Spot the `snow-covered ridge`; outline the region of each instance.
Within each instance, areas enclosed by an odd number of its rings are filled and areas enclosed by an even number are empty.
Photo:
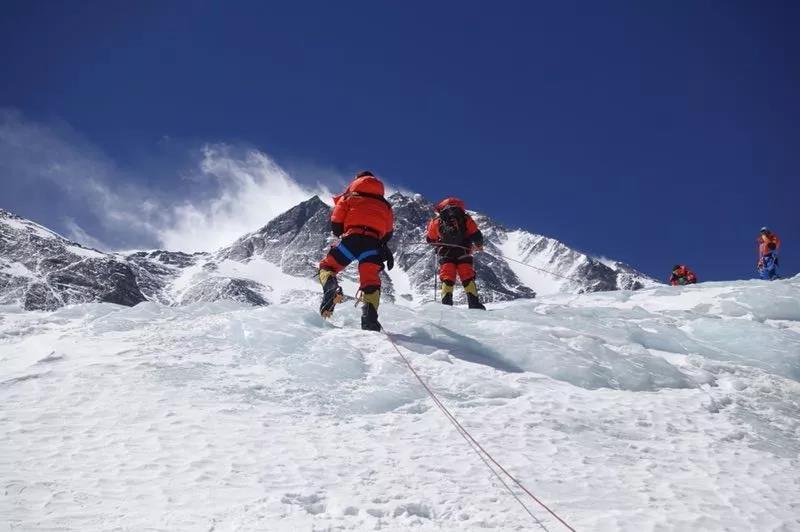
[[[383,334],[359,331],[358,311],[347,304],[338,308],[331,323],[320,320],[314,301],[254,307],[229,301],[170,307],[148,302],[129,308],[108,304],[79,304],[50,312],[22,312],[15,307],[0,308],[0,521],[14,530],[386,530],[531,530],[537,528],[465,445],[405,367]],[[385,302],[381,319],[410,361],[481,444],[577,530],[598,532],[787,531],[798,529],[800,430],[800,277],[774,282],[752,281],[548,297],[490,304],[489,313],[427,304],[414,309]],[[550,516],[533,507],[550,531],[561,530]]]
[[[138,288],[135,276],[124,260],[77,244],[40,225],[0,209],[0,305],[12,303],[29,310],[38,309],[54,309],[64,305],[96,301],[112,302],[127,305],[134,305],[146,300]]]
[[[322,256],[333,241],[329,229],[330,207],[315,196],[273,219],[257,231],[243,236],[231,245],[211,253],[186,253],[161,250],[106,254],[81,246],[29,221],[0,210],[0,303],[17,303],[28,309],[53,309],[65,304],[100,300],[128,305],[148,300],[170,305],[229,299],[259,305],[317,298],[319,289],[312,278]],[[620,264],[614,269],[553,239],[519,230],[510,230],[477,213],[476,218],[486,236],[485,251],[475,257],[481,298],[486,302],[530,298],[538,294],[564,293],[639,288],[652,285],[657,281]],[[396,193],[389,198],[395,208],[396,230],[392,245],[396,256],[396,269],[383,273],[385,299],[413,306],[432,299],[436,260],[432,249],[424,243],[424,231],[434,207],[421,196]],[[355,272],[353,267],[343,274],[345,287],[355,292]],[[66,269],[73,273],[67,279],[60,273]],[[463,291],[457,290],[457,298],[463,298]]]
[[[0,208],[0,223],[11,229],[19,233],[44,239],[65,239],[60,235],[51,230],[32,221],[18,216],[10,212]]]

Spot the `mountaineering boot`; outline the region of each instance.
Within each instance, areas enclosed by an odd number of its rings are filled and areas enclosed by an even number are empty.
[[[319,281],[323,288],[323,295],[320,307],[320,313],[323,318],[329,318],[333,313],[335,305],[341,303],[344,299],[343,292],[338,283],[335,272],[323,269],[319,269]]]
[[[480,301],[478,297],[477,288],[474,279],[464,283],[464,289],[466,293],[468,302],[468,307],[471,309],[475,309],[486,310],[484,305]]]
[[[441,299],[441,303],[445,305],[452,306],[453,304],[453,299],[454,283],[450,281],[443,281],[441,289],[442,298]]]
[[[478,296],[467,293],[468,304],[468,308],[475,309],[486,310],[485,306],[480,302]]]
[[[382,329],[381,325],[378,321],[378,314],[377,310],[380,300],[380,289],[373,289],[375,290],[367,294],[366,292],[362,293],[362,311],[361,326],[362,330],[379,331]]]

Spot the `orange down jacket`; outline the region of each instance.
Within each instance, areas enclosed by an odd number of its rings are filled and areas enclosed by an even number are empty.
[[[338,236],[352,234],[365,234],[385,241],[390,238],[393,230],[393,214],[391,206],[384,197],[384,186],[382,182],[373,176],[363,176],[352,181],[343,194],[333,198],[335,205],[331,215],[332,231]]]
[[[762,257],[772,252],[777,250],[780,246],[781,242],[777,234],[770,232],[760,233],[757,239],[759,249],[759,253],[761,257]],[[773,243],[775,246],[774,250],[769,249],[769,244]]]

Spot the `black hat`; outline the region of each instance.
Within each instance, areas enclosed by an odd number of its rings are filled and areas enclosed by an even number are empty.
[[[681,268],[681,266],[682,265],[678,264],[674,266],[672,270],[673,272]]]
[[[358,173],[355,177],[357,178],[369,176],[370,177],[374,177],[374,174],[370,171],[366,170]]]

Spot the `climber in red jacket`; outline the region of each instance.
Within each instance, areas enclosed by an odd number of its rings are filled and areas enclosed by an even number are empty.
[[[364,330],[381,331],[377,310],[380,300],[381,280],[379,274],[385,265],[391,271],[394,263],[393,255],[387,245],[393,234],[393,214],[391,205],[384,197],[384,184],[368,171],[359,172],[342,195],[334,197],[335,205],[331,215],[331,230],[340,240],[320,263],[319,280],[323,287],[323,296],[320,308],[321,315],[327,318],[332,314],[335,306],[344,299],[336,275],[354,260],[358,262],[361,298],[363,303],[361,325]]]
[[[475,281],[476,276],[473,264],[473,251],[481,251],[483,244],[483,236],[473,219],[465,210],[464,202],[459,199],[450,197],[440,202],[435,208],[437,216],[430,221],[427,229],[426,240],[436,247],[440,266],[439,275],[442,282],[441,295],[442,304],[453,305],[453,294],[456,277],[460,278],[467,296],[469,309],[486,309],[480,302]]]
[[[672,270],[672,274],[669,281],[672,286],[676,286],[697,283],[697,278],[695,274],[684,265],[675,265]]]

